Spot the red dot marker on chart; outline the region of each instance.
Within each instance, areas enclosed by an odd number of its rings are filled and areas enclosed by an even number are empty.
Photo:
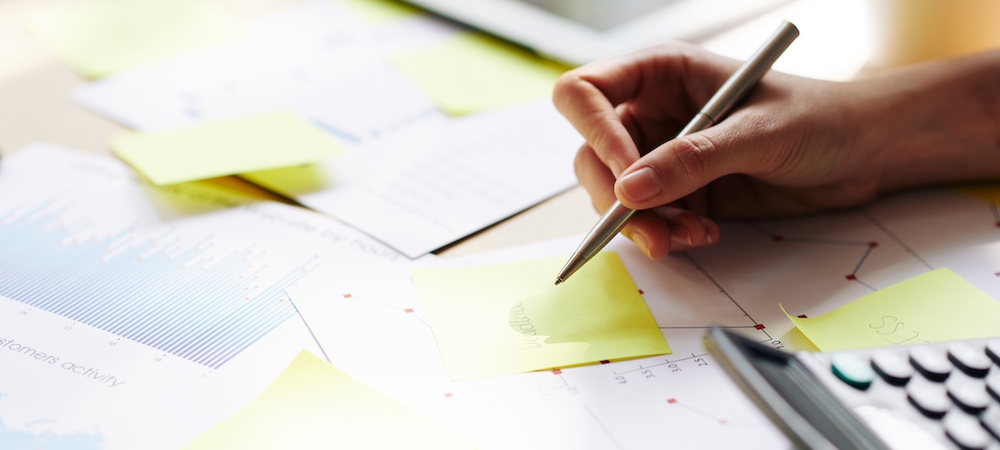
[[[754,327],[755,329],[760,330],[764,329],[766,327],[762,324],[756,324]]]

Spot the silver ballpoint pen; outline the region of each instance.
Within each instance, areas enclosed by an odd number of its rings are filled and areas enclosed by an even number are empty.
[[[783,21],[777,29],[757,51],[739,68],[727,80],[699,112],[676,136],[681,137],[708,128],[721,120],[728,112],[763,76],[775,61],[799,34],[798,30],[791,22]],[[635,212],[616,201],[603,215],[588,234],[557,276],[556,285],[563,282],[606,246],[609,241],[620,231]]]

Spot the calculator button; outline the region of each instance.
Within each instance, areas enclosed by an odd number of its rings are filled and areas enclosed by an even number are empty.
[[[924,381],[920,382],[915,381],[907,385],[906,390],[908,400],[924,415],[931,418],[942,418],[953,406],[942,384],[932,383]]]
[[[906,384],[914,374],[914,370],[902,354],[892,351],[878,351],[872,354],[871,360],[871,364],[876,373],[888,383],[899,386]]]
[[[959,410],[952,410],[943,420],[943,425],[945,430],[945,434],[960,448],[965,449],[984,449],[991,444],[992,439],[989,433],[985,430],[976,417],[965,413]]]
[[[995,371],[987,375],[985,379],[985,384],[987,392],[1000,402],[1000,372]]]
[[[910,350],[910,362],[914,368],[928,379],[934,381],[943,381],[948,377],[953,368],[952,364],[948,360],[943,351],[926,347],[918,346]]]
[[[948,381],[946,385],[949,398],[957,405],[969,413],[976,414],[986,409],[992,401],[988,393],[982,380],[958,376],[953,376]]]
[[[1000,439],[1000,405],[994,403],[983,412],[979,417],[982,427],[989,431],[992,435],[998,439]]]
[[[986,354],[992,359],[995,364],[1000,365],[1000,340],[989,340],[986,345]]]
[[[948,359],[958,368],[968,375],[976,377],[985,377],[989,371],[992,364],[990,359],[982,348],[966,343],[953,343],[948,348]]]
[[[831,370],[840,380],[856,388],[863,390],[867,389],[874,380],[876,375],[867,361],[853,354],[838,354],[831,357]]]

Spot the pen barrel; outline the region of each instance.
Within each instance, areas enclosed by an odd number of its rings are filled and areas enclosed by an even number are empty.
[[[624,226],[636,211],[622,205],[620,202],[616,201],[602,216],[593,228],[593,231],[589,234],[581,248],[591,249],[587,252],[583,252],[582,256],[588,260],[601,250]]]
[[[617,234],[636,211],[623,206],[620,202],[616,201],[602,216],[587,235],[574,254],[564,266],[557,277],[557,284],[567,279],[606,246]]]
[[[799,35],[798,29],[788,21],[783,21],[776,30],[760,48],[735,72],[726,81],[700,111],[676,137],[679,137],[705,129],[722,120],[725,115],[763,76],[775,61]],[[558,275],[556,284],[561,283],[595,255],[616,235],[623,229],[626,223],[636,211],[628,208],[616,201],[599,220]]]
[[[799,30],[791,23],[784,20],[762,46],[742,65],[726,81],[701,110],[701,114],[707,115],[711,120],[713,124],[721,120],[738,101],[745,97],[748,91],[753,88],[778,58],[799,35]]]

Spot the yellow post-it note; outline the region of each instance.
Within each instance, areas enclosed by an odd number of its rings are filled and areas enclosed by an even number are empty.
[[[566,67],[489,37],[480,34],[465,33],[426,48],[393,55],[393,62],[412,80],[445,112],[452,115],[461,115],[531,100],[549,98],[556,79]]]
[[[225,14],[217,3],[200,0],[96,0],[84,2],[75,2],[30,10],[22,18],[28,30],[57,56],[86,78],[95,78],[105,76],[139,64],[151,61],[236,35],[240,28],[235,17]]]
[[[404,3],[398,0],[345,0],[344,3],[357,13],[362,19],[371,24],[381,24],[409,17],[419,16],[427,14],[415,6]]]
[[[403,448],[450,449],[470,449],[475,447],[466,437],[454,433],[406,408],[345,374],[304,350],[284,371],[280,376],[253,401],[222,422],[184,446],[183,450],[214,449],[325,449],[332,448],[355,449],[399,449]]]
[[[554,258],[476,267],[413,269],[412,276],[451,379],[459,380],[502,375],[585,364],[608,360],[639,357],[670,353],[670,349],[649,310],[618,256],[612,252],[601,252],[564,284],[554,286],[554,277],[566,259]]]
[[[865,296],[849,304],[813,318],[799,318],[785,312],[795,325],[822,351],[832,351],[925,343],[1000,336],[1000,304],[980,290],[948,269],[938,269]]]
[[[256,116],[202,124],[186,128],[150,133],[128,133],[115,137],[111,144],[112,150],[121,158],[156,184],[161,185],[318,162],[342,152],[342,146],[335,138],[292,112],[279,112]]]

